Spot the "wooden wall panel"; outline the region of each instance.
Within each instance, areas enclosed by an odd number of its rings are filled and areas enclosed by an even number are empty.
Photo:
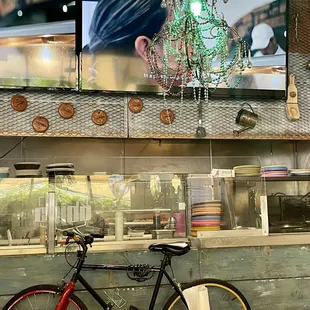
[[[239,288],[248,299],[254,310],[262,310],[271,309],[275,310],[302,309],[310,305],[310,246],[296,246],[282,247],[254,247],[242,248],[194,250],[190,253],[182,257],[173,259],[173,267],[176,279],[182,282],[186,282],[201,277],[213,277],[228,280]],[[68,269],[62,255],[52,256],[44,256],[12,257],[0,257],[0,309],[10,296],[31,285],[46,283],[55,284],[59,283]],[[151,282],[139,283],[128,280],[126,273],[117,273],[93,272],[84,272],[85,277],[97,290],[104,297],[104,290],[112,294],[115,287],[119,287],[121,295],[127,300],[128,304],[138,305],[142,309],[146,309],[154,287],[154,278]],[[138,251],[135,252],[89,254],[88,261],[94,263],[117,263],[124,264],[129,263],[134,264],[141,263],[157,264],[162,256],[146,251]],[[160,294],[156,309],[161,310],[164,303],[172,292],[170,286],[165,285]],[[99,309],[85,292],[78,292],[80,296],[91,310]]]

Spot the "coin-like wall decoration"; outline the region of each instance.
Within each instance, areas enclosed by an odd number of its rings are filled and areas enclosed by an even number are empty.
[[[74,116],[75,112],[75,110],[72,104],[70,103],[63,103],[59,105],[58,110],[59,113],[61,117],[63,117],[65,119],[70,119]]]
[[[16,111],[21,112],[25,111],[28,105],[27,99],[24,96],[20,95],[13,95],[11,99],[11,104],[12,108]]]
[[[143,107],[143,102],[140,98],[134,97],[132,97],[129,102],[128,104],[129,110],[133,113],[140,113],[142,111]]]
[[[40,116],[38,116],[33,120],[32,125],[33,129],[38,133],[43,133],[47,131],[49,127],[49,122],[47,118]]]
[[[106,124],[108,118],[106,112],[102,110],[97,110],[93,112],[92,115],[91,120],[92,118],[93,123],[99,126],[102,126]]]
[[[173,111],[170,109],[163,109],[160,113],[160,120],[166,125],[172,124],[174,120],[175,116]]]

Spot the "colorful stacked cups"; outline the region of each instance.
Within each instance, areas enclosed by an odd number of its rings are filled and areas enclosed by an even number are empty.
[[[219,200],[214,200],[198,203],[194,203],[192,206],[192,219],[191,223],[192,227],[192,236],[197,238],[197,231],[216,231],[220,230],[221,213],[222,207],[222,202]]]

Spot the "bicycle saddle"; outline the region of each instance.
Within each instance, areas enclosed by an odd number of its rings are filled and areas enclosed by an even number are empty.
[[[174,243],[163,244],[157,243],[159,244],[153,244],[149,246],[149,250],[152,251],[157,252],[161,252],[165,254],[168,253],[170,253],[174,255],[179,256],[183,255],[189,252],[190,250],[190,246],[188,243],[184,242],[176,242]]]

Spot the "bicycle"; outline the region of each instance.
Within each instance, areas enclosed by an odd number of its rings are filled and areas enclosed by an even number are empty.
[[[64,282],[62,286],[48,285],[38,285],[27,288],[16,295],[6,304],[3,310],[23,309],[48,310],[69,310],[73,309],[78,310],[87,310],[87,307],[79,297],[75,295],[75,287],[78,281],[86,289],[99,305],[101,309],[108,310],[115,309],[116,305],[109,300],[109,302],[104,301],[85,279],[81,275],[81,270],[126,271],[129,278],[140,282],[151,279],[154,274],[158,274],[157,279],[148,310],[154,310],[163,277],[165,275],[175,292],[166,303],[163,310],[179,310],[188,309],[184,296],[182,292],[188,288],[205,286],[209,295],[210,305],[206,305],[206,310],[219,310],[230,309],[251,310],[249,303],[241,292],[235,287],[227,282],[215,279],[204,279],[195,281],[186,285],[182,285],[172,278],[166,270],[168,266],[172,269],[171,265],[172,257],[184,255],[190,251],[190,245],[185,242],[177,242],[166,244],[153,244],[149,246],[149,251],[162,252],[164,256],[159,266],[138,265],[134,266],[99,264],[101,265],[85,264],[85,261],[88,248],[94,242],[94,238],[103,238],[103,235],[95,234],[83,234],[78,230],[73,231],[64,231],[63,235],[67,237],[65,244],[69,245],[75,243],[79,246],[77,253],[77,259],[69,272],[74,268],[75,270],[69,283]],[[140,310],[134,306],[130,306],[130,310]]]

